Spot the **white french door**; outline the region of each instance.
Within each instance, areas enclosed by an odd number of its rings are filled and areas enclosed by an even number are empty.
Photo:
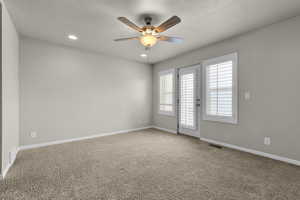
[[[199,124],[200,100],[200,65],[190,67],[180,68],[178,72],[178,128],[180,133],[196,137],[200,137]]]

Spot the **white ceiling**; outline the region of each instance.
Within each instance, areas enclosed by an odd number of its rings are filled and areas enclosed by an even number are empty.
[[[142,62],[154,63],[200,47],[212,43],[285,19],[300,14],[300,0],[6,0],[6,4],[10,12],[19,32],[24,35],[49,41],[81,48],[121,57]],[[157,25],[168,18],[174,15],[178,15],[183,21],[163,34],[167,35],[184,37],[185,41],[181,44],[174,44],[165,42],[161,42],[152,48],[147,54],[149,55],[147,59],[141,58],[139,55],[145,51],[138,41],[113,42],[113,39],[125,36],[139,35],[137,33],[120,22],[116,18],[120,16],[125,16],[140,26],[144,25],[142,18],[143,14],[151,14],[154,18],[154,25]],[[67,35],[71,33],[79,36],[79,41],[71,41],[67,39]]]

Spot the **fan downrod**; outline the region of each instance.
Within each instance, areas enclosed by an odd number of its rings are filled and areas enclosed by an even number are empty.
[[[150,26],[152,21],[152,17],[148,16],[147,17],[146,16],[144,20],[147,26]]]

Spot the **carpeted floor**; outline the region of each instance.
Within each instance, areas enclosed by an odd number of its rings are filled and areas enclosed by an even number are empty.
[[[0,199],[11,200],[25,199],[30,200],[54,199],[107,200],[134,200],[138,199],[149,200],[256,200],[300,200],[300,167],[245,153],[224,148],[218,149],[211,147],[206,143],[190,137],[173,135],[152,129],[148,130],[106,137],[39,148],[20,152],[14,165],[9,171],[5,180],[0,181]]]

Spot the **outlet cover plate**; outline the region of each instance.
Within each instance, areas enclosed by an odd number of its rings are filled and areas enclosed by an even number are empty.
[[[271,145],[271,138],[269,137],[265,137],[264,140],[264,144],[267,145]]]
[[[30,133],[30,135],[32,138],[36,138],[37,137],[37,133],[34,131]]]

